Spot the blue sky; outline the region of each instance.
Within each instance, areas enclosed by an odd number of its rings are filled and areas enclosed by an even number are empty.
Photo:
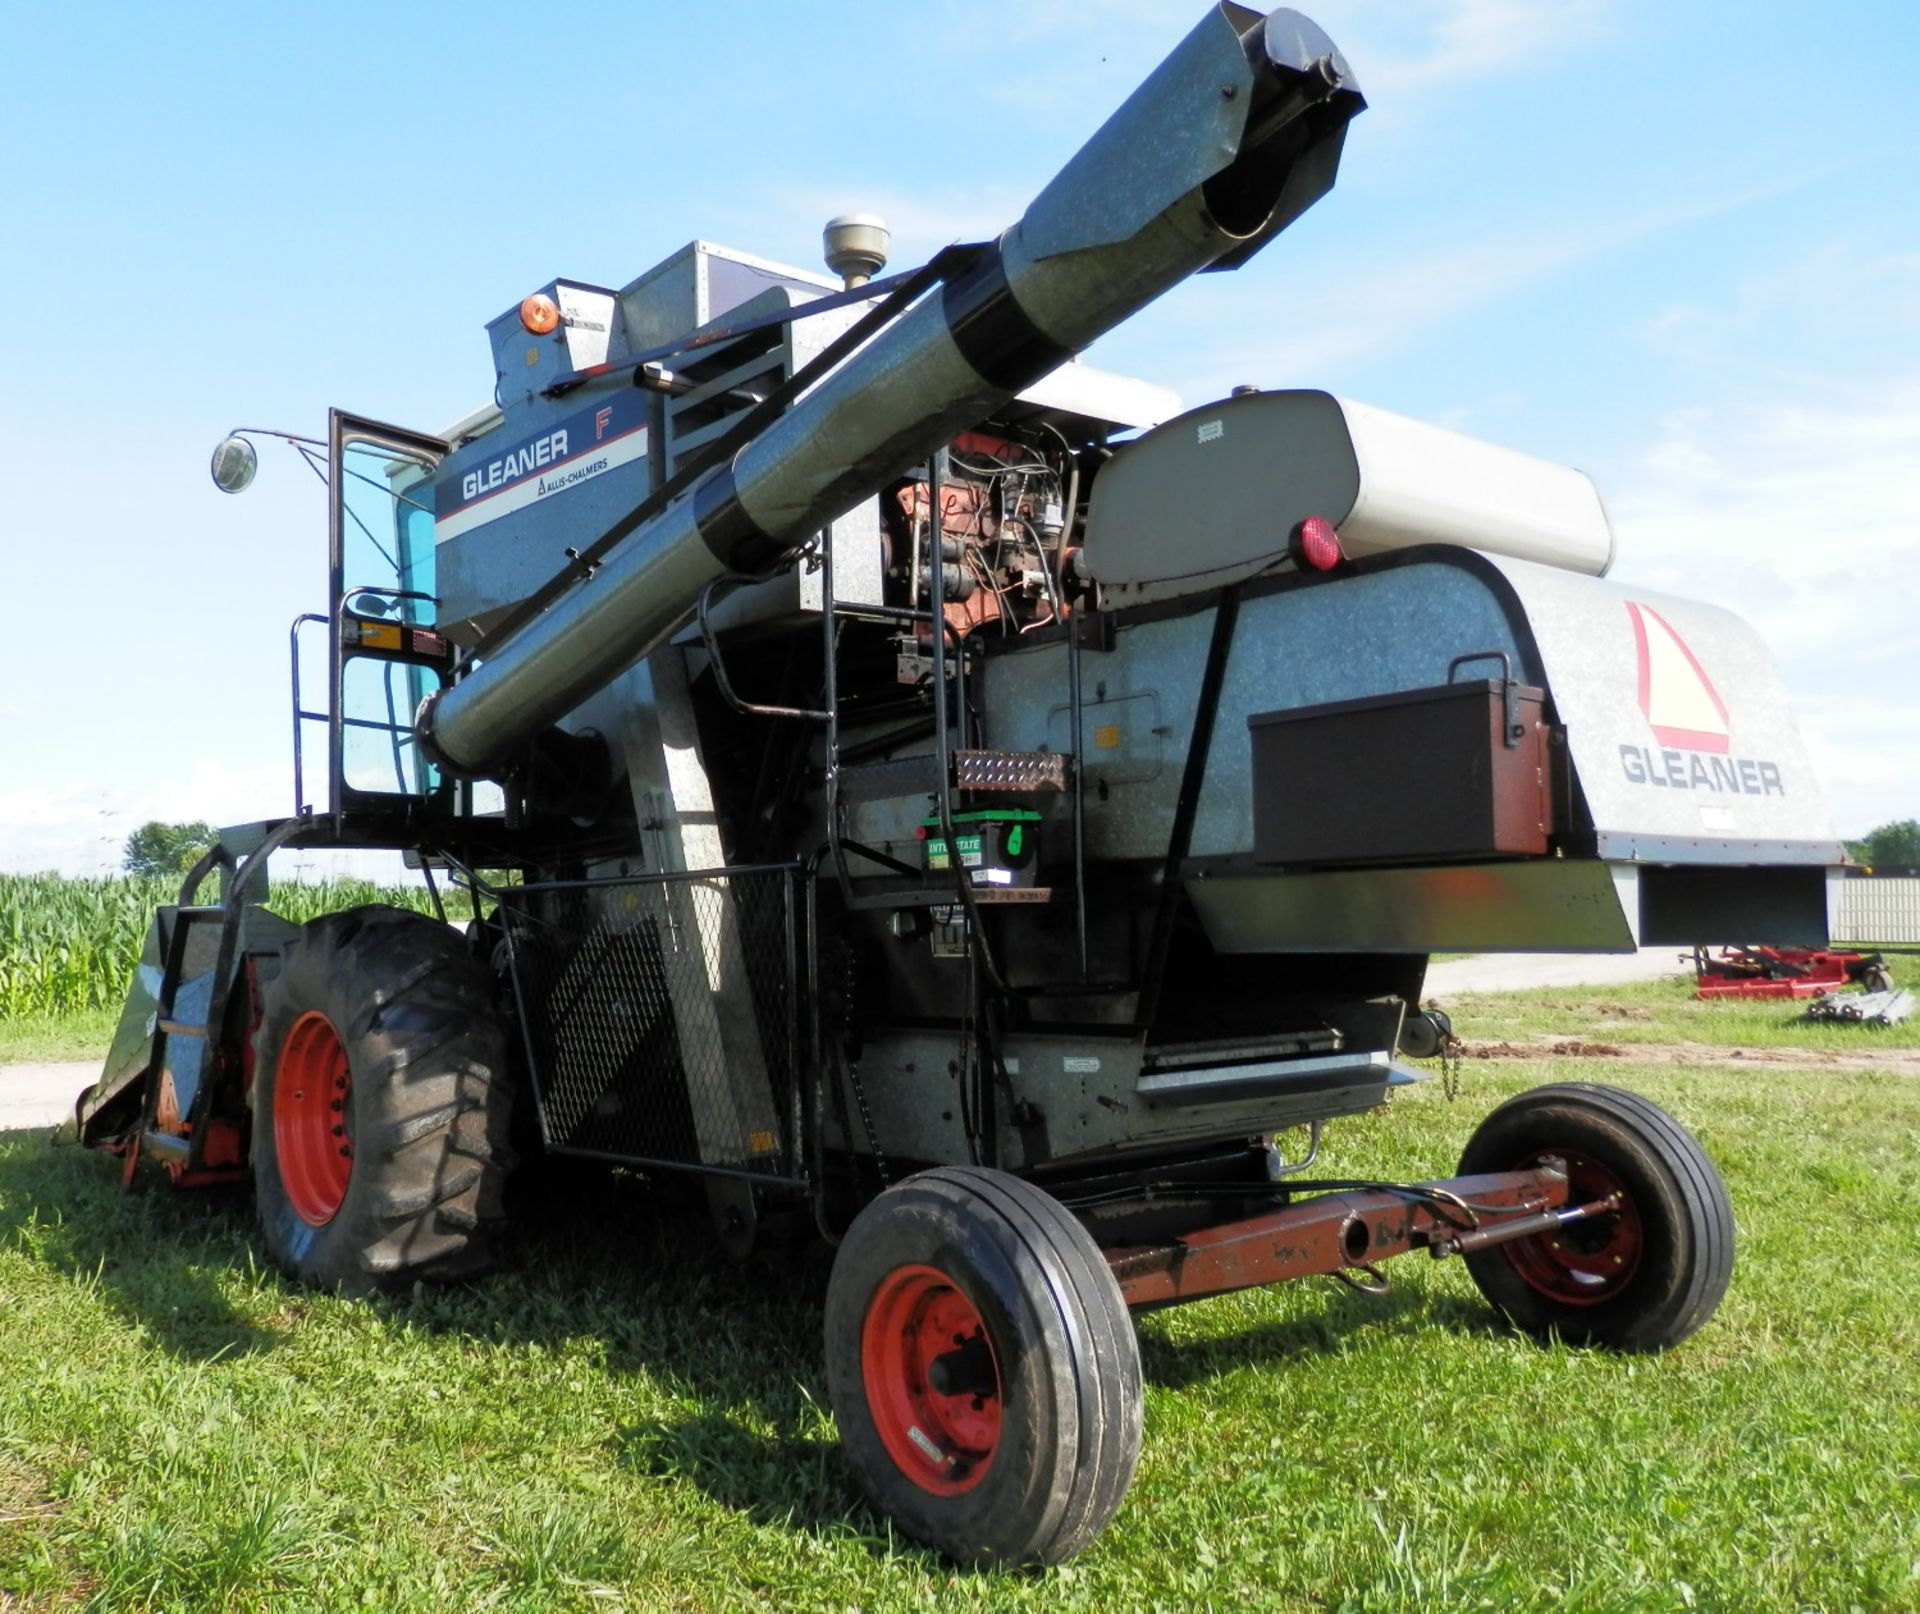
[[[1202,12],[1194,3],[930,0],[798,8],[762,4],[264,8],[12,4],[0,11],[0,284],[14,313],[0,391],[0,868],[101,868],[143,817],[253,818],[289,803],[285,628],[324,588],[324,508],[318,483],[289,453],[271,454],[246,498],[222,498],[205,476],[208,449],[235,424],[320,432],[329,403],[431,432],[489,397],[486,321],[555,274],[617,286],[696,235],[814,267],[824,217],[857,206],[889,217],[901,268],[945,243],[1000,230]],[[1341,43],[1369,95],[1334,194],[1246,268],[1183,286],[1091,351],[1094,362],[1173,385],[1193,404],[1238,382],[1319,386],[1583,467],[1597,478],[1620,531],[1620,576],[1722,602],[1752,619],[1776,650],[1844,834],[1920,812],[1920,8],[1898,3],[1692,5],[1638,0],[1326,0],[1306,8]]]

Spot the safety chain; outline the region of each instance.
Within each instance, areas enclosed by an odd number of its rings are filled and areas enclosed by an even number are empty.
[[[846,1058],[842,1052],[841,1059],[854,1095],[864,1133],[869,1144],[882,1189],[892,1186],[890,1170],[880,1145],[868,1102],[855,1062]]]
[[[1464,1045],[1458,1036],[1448,1031],[1442,1040],[1439,1056],[1441,1068],[1441,1085],[1444,1098],[1450,1105],[1458,1099],[1462,1061],[1461,1057]]]

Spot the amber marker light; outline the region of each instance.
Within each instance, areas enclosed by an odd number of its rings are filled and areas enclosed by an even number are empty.
[[[536,336],[549,334],[557,328],[560,322],[560,313],[554,301],[543,293],[536,293],[525,298],[520,307],[520,316],[523,327],[527,332]]]

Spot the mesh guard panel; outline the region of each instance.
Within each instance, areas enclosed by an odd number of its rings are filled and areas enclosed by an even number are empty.
[[[785,867],[506,887],[499,895],[526,1044],[549,1149],[648,1164],[784,1177],[797,1176],[794,1141],[798,952],[796,870]]]

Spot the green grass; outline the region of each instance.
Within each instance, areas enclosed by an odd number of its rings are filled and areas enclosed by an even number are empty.
[[[34,1013],[11,1017],[0,1017],[0,1064],[25,1061],[103,1060],[118,1020],[118,1005],[111,1009],[99,1008],[68,1015]]]
[[[1561,1036],[1623,1045],[1694,1042],[1725,1048],[1800,1048],[1833,1054],[1920,1050],[1920,1013],[1894,1027],[1809,1024],[1803,1019],[1806,1002],[1696,1000],[1692,975],[1684,977],[1583,988],[1543,988],[1508,993],[1451,995],[1444,999],[1458,1034],[1470,1043],[1503,1040],[1537,1041]],[[1895,986],[1920,995],[1920,953],[1886,955]]]
[[[592,1609],[1771,1610],[1920,1608],[1920,1269],[1909,1209],[1920,1194],[1920,1081],[1849,1072],[1691,1070],[1606,1064],[1604,1078],[1640,1089],[1693,1125],[1728,1177],[1743,1241],[1731,1295],[1701,1335],[1658,1361],[1539,1347],[1497,1329],[1459,1264],[1403,1258],[1384,1302],[1318,1280],[1160,1313],[1142,1320],[1148,1431],[1139,1477],[1114,1526],[1074,1565],[1039,1575],[964,1573],[898,1539],[862,1507],[834,1442],[818,1342],[825,1255],[731,1269],[715,1259],[700,1227],[663,1218],[637,1184],[590,1181],[524,1219],[506,1270],[485,1284],[368,1304],[301,1292],[260,1266],[246,1199],[119,1191],[113,1162],[21,1135],[0,1146],[0,1608],[588,1610]],[[1577,1067],[1471,1064],[1459,1104],[1426,1087],[1331,1133],[1327,1170],[1412,1177],[1446,1172],[1475,1122],[1502,1096]]]

